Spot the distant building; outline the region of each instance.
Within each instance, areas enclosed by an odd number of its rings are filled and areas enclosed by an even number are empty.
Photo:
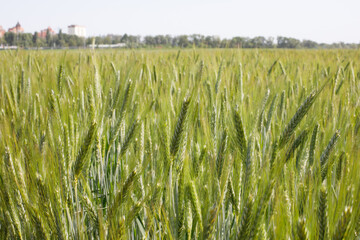
[[[0,26],[0,38],[2,38],[4,36],[5,32],[5,31],[1,25]]]
[[[18,22],[15,27],[11,28],[9,28],[8,32],[19,33],[23,33],[24,31],[24,30],[21,26],[19,22]]]
[[[93,44],[88,45],[88,47],[93,49],[96,48],[122,48],[126,47],[126,44],[125,43],[109,44],[99,44],[97,45],[93,43]]]
[[[45,39],[47,35],[47,33],[48,31],[51,36],[52,36],[56,34],[54,30],[50,27],[46,28],[48,29],[41,30],[38,34],[38,37]]]
[[[75,25],[72,25],[68,26],[68,34],[71,35],[75,35],[81,37],[86,37],[86,28],[83,26]]]

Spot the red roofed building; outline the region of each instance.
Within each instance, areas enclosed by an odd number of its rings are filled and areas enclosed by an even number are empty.
[[[52,36],[56,34],[54,30],[50,27],[47,27],[49,28],[40,31],[40,33],[38,33],[38,37],[45,39],[47,35],[47,33],[48,31],[51,36]]]
[[[5,31],[1,25],[0,28],[0,38],[2,38],[4,36],[5,32]]]
[[[15,27],[11,28],[9,28],[8,32],[19,33],[23,33],[24,31],[24,30],[21,26],[19,22],[18,22]]]

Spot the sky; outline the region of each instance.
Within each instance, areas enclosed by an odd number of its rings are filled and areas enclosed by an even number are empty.
[[[167,34],[173,35],[190,34],[214,35],[223,38],[230,38],[236,36],[249,37],[262,36],[275,38],[278,36],[293,37],[301,40],[306,39],[327,43],[337,42],[360,43],[360,0],[249,0],[245,1],[239,0],[132,0],[125,1],[121,0],[62,0],[58,1],[46,0],[1,0],[0,9],[0,24],[6,30],[14,25],[19,21],[27,33],[41,30],[51,26],[57,33],[61,28],[66,34],[68,25],[75,24],[86,26],[88,36],[94,36],[110,34],[128,34],[144,36],[148,35]]]

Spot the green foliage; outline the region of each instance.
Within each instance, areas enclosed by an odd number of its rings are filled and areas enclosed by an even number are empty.
[[[84,51],[0,51],[0,239],[344,239],[357,240],[360,232],[360,179],[359,110],[360,52],[342,50],[320,51],[286,50],[191,50]],[[225,44],[214,39],[199,41],[213,46]],[[186,46],[198,40],[182,38],[180,44]],[[154,45],[167,40],[160,37],[156,40],[147,38]],[[262,38],[250,42],[254,46],[262,43]],[[124,36],[123,41],[132,41],[130,36]],[[60,35],[64,41],[68,36]]]

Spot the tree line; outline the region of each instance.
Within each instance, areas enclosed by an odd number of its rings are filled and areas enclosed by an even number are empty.
[[[73,47],[82,48],[94,44],[97,46],[101,44],[113,44],[124,43],[126,47],[131,48],[189,48],[193,47],[202,48],[290,48],[294,49],[301,48],[318,49],[335,48],[356,49],[360,47],[360,44],[342,42],[329,44],[323,43],[319,43],[309,40],[300,40],[293,38],[280,36],[275,39],[271,37],[267,38],[260,36],[252,38],[246,37],[234,37],[230,39],[213,36],[206,36],[198,34],[173,36],[169,35],[164,35],[148,36],[142,37],[138,35],[110,35],[84,38],[73,35],[64,34],[60,30],[59,33],[52,35],[48,31],[45,38],[40,38],[37,32],[33,34],[29,33],[23,33],[17,34],[9,32],[5,33],[4,37],[0,38],[0,45],[15,46],[23,48],[58,48]]]

